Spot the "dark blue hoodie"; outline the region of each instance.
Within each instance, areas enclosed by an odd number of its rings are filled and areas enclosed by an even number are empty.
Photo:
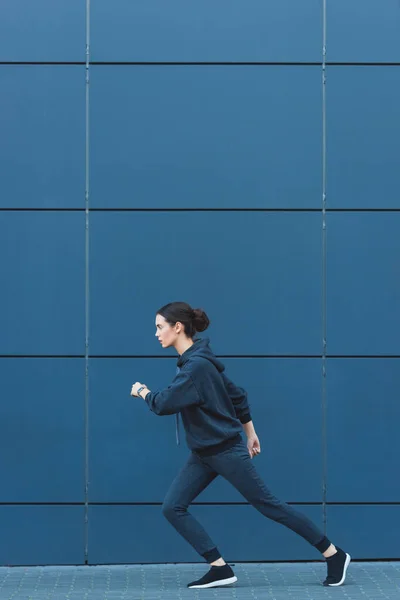
[[[186,434],[186,438],[189,449],[203,455],[217,453],[236,443],[241,438],[242,424],[251,421],[247,392],[233,383],[224,373],[225,367],[211,350],[209,337],[195,340],[192,346],[179,356],[177,363],[177,373],[171,384],[162,391],[150,392],[146,395],[145,400],[151,411],[158,415],[181,414]]]

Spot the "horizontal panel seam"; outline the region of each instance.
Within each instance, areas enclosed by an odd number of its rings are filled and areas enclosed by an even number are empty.
[[[0,502],[0,506],[80,506],[85,507],[85,502],[9,502]],[[366,501],[332,502],[327,501],[326,506],[400,506],[400,501],[380,501],[372,502]],[[162,506],[163,502],[92,502],[88,501],[88,506]],[[211,502],[193,502],[190,506],[252,506],[247,502],[221,501],[217,501]],[[312,501],[286,501],[286,504],[300,506],[322,506],[323,501],[318,502]]]
[[[189,208],[185,207],[175,208],[142,208],[138,207],[116,208],[106,208],[89,208],[87,212],[143,212],[149,213],[166,212],[222,212],[226,213],[239,212],[258,212],[297,213],[301,212],[318,213],[322,213],[323,208],[305,208],[307,207],[297,208],[282,207],[246,208],[239,207],[223,208],[205,208],[195,207]],[[0,212],[86,212],[84,207],[67,208],[63,207],[56,208],[42,207],[0,207]],[[375,213],[379,212],[383,213],[400,212],[400,207],[372,208],[355,208],[326,208],[324,212],[331,213],[367,213],[371,212]]]
[[[91,61],[87,64],[91,66],[240,66],[297,66],[322,67],[323,61]],[[0,66],[82,66],[86,66],[86,61],[11,61],[0,61]],[[361,67],[377,67],[381,66],[396,67],[400,66],[400,62],[394,61],[326,61],[324,66],[335,66],[346,67],[350,66]]]
[[[323,355],[234,355],[225,355],[215,354],[219,358],[266,359],[321,359]],[[87,355],[91,359],[130,359],[134,358],[149,359],[176,360],[176,356],[146,355]],[[22,355],[2,354],[0,358],[10,358],[14,359],[31,358],[40,358],[62,359],[66,358],[71,359],[84,359],[86,355],[48,355],[30,354]],[[399,359],[400,355],[330,355],[328,354],[324,357],[331,359]]]

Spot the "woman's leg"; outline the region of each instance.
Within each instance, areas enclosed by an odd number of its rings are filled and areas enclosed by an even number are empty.
[[[259,475],[248,452],[246,445],[242,442],[226,451],[206,459],[207,464],[227,480],[260,512],[265,516],[289,528],[301,536],[314,546],[322,553],[326,552],[330,546],[330,542],[319,528],[307,517],[284,502],[275,497],[267,487]]]
[[[206,459],[207,464],[227,480],[260,512],[267,517],[286,526],[304,538],[327,558],[328,574],[323,584],[327,586],[338,586],[344,584],[347,569],[351,559],[350,555],[346,553],[339,547],[335,548],[319,528],[315,526],[313,522],[304,515],[278,499],[272,494],[258,474],[251,459],[246,445],[242,442],[225,452],[213,456]]]
[[[215,544],[201,525],[187,509],[189,505],[218,475],[212,468],[207,465],[202,463],[198,457],[192,452],[187,461],[172,483],[163,502],[162,511],[165,517],[196,551],[210,563],[220,558],[220,554]]]

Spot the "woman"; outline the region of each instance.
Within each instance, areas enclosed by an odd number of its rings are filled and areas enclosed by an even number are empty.
[[[231,584],[238,581],[232,569],[223,559],[215,544],[200,524],[187,510],[190,503],[220,474],[228,481],[261,513],[295,531],[321,552],[327,560],[328,572],[324,585],[337,586],[343,584],[351,556],[332,544],[324,534],[306,517],[275,497],[266,486],[258,474],[251,460],[262,451],[252,421],[246,392],[229,380],[224,371],[225,367],[213,353],[209,345],[209,338],[197,339],[194,334],[206,330],[210,322],[205,312],[200,309],[193,309],[185,302],[172,302],[160,309],[156,315],[156,335],[163,348],[174,346],[179,355],[177,363],[177,374],[169,387],[152,393],[145,384],[137,382],[132,386],[131,395],[143,398],[151,411],[158,415],[175,415],[181,414],[186,434],[187,444],[191,452],[186,463],[171,485],[163,504],[163,515],[210,565],[210,570],[200,579],[187,584],[189,588],[207,588]],[[243,442],[241,434],[243,428],[247,437],[247,445]]]

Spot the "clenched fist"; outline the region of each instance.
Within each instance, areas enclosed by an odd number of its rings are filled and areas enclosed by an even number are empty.
[[[130,395],[133,396],[139,397],[137,393],[138,389],[144,385],[145,384],[139,383],[141,382],[136,382],[132,387]]]
[[[250,436],[247,440],[247,445],[249,452],[251,458],[252,458],[257,455],[261,452],[260,443],[258,438],[255,434]]]

